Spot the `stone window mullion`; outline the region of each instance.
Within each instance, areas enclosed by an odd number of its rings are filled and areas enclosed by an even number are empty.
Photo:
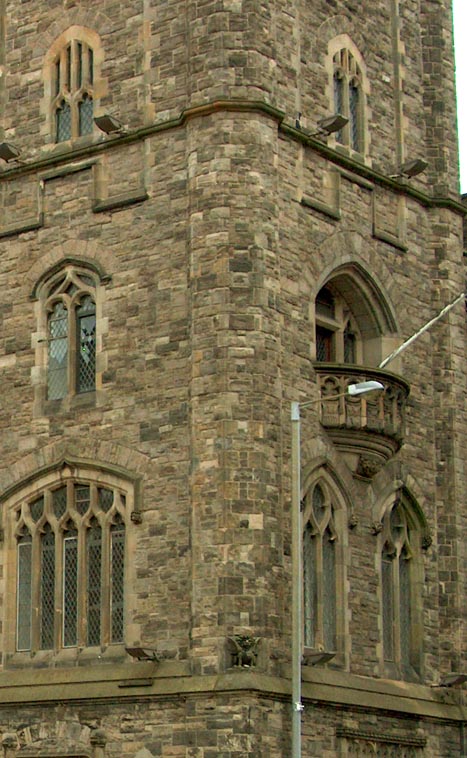
[[[119,512],[127,507],[127,497],[113,486],[92,483],[85,479],[71,478],[42,490],[39,498],[24,501],[20,517],[16,516],[15,534],[17,555],[16,616],[16,643],[18,652],[32,651],[36,652],[104,645],[124,642],[125,586],[128,579],[128,563],[126,559],[126,542],[125,515]],[[41,512],[37,505],[45,503]]]

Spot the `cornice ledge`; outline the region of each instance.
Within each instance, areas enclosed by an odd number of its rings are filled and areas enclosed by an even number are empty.
[[[380,186],[389,189],[398,194],[410,197],[422,205],[429,208],[446,208],[463,216],[467,214],[467,206],[462,203],[460,194],[458,200],[448,197],[432,196],[411,186],[406,182],[398,181],[385,174],[333,149],[316,137],[283,121],[279,125],[279,130],[285,135],[309,147],[337,166],[352,172],[358,176]]]

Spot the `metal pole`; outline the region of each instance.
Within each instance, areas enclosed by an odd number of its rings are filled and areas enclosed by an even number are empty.
[[[378,368],[382,369],[402,352],[414,341],[439,320],[459,302],[465,299],[467,293],[461,293],[455,300],[443,308],[437,315],[421,327],[418,331],[405,341],[379,364]]]
[[[300,404],[292,401],[291,407],[292,441],[292,490],[291,507],[292,529],[292,544],[291,548],[292,556],[292,745],[291,754],[292,758],[301,758],[301,712],[303,708],[301,700],[301,671],[302,649],[302,535],[301,512],[301,463],[300,440]]]

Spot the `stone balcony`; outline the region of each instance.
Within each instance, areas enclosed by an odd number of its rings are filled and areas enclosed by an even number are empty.
[[[406,401],[409,393],[409,385],[400,377],[387,371],[332,363],[316,363],[315,368],[321,393],[320,416],[321,423],[337,447],[344,453],[346,461],[355,475],[364,479],[370,479],[399,450],[404,438],[405,416]],[[345,393],[348,385],[368,380],[376,380],[384,384],[384,391],[357,396],[346,395],[333,399],[334,395]]]

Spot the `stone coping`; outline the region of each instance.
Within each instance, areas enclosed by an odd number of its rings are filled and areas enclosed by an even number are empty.
[[[217,675],[191,675],[189,661],[161,661],[160,663],[142,662],[54,669],[50,668],[0,671],[0,709],[15,705],[44,705],[58,702],[115,701],[123,702],[128,699],[177,699],[181,697],[200,697],[217,693],[227,695],[242,692],[250,696],[257,696],[287,702],[290,698],[290,678],[271,676],[252,669],[232,669]],[[361,710],[383,711],[447,721],[467,721],[467,707],[462,703],[463,695],[459,690],[360,676],[330,669],[302,667],[302,698],[305,705],[312,702],[335,707],[345,706]]]

